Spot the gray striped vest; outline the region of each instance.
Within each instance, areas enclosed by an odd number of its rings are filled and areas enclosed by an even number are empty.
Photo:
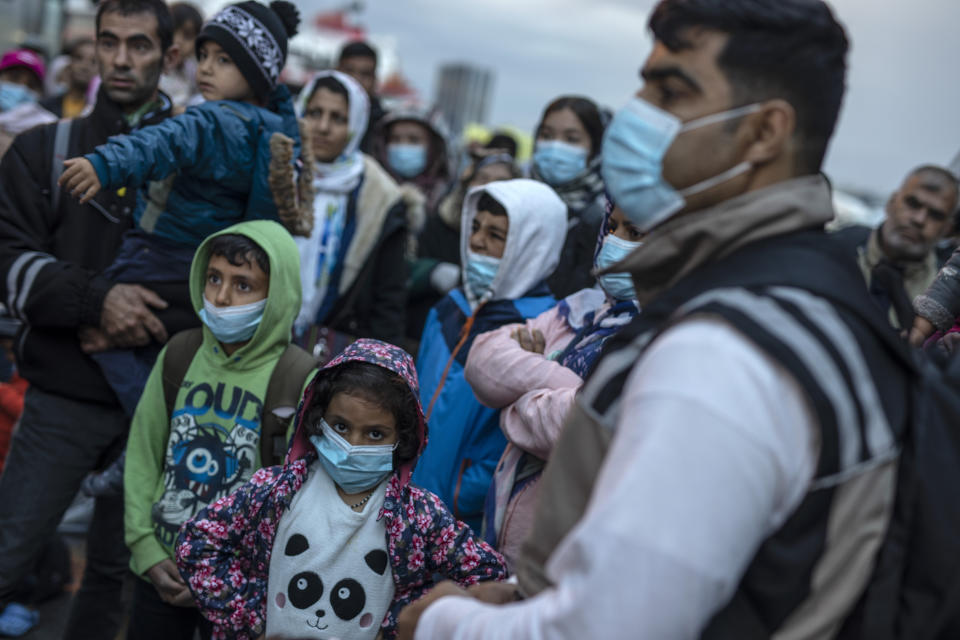
[[[643,352],[664,330],[693,315],[722,318],[783,366],[802,387],[818,421],[821,449],[815,476],[802,503],[781,528],[762,544],[730,602],[709,623],[702,638],[834,638],[870,579],[893,510],[899,449],[909,410],[909,370],[904,366],[905,350],[870,297],[855,263],[822,232],[812,230],[759,242],[697,270],[648,305],[634,323],[610,341],[600,362],[586,383],[544,473],[534,528],[525,544],[517,568],[522,593],[531,596],[551,584],[543,569],[552,551],[583,514],[606,451],[621,419],[620,398],[625,381]]]

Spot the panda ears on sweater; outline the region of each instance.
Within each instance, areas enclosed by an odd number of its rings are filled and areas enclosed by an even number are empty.
[[[377,549],[369,552],[365,555],[364,559],[369,568],[379,575],[383,576],[386,570],[388,563],[388,554],[383,550]],[[288,540],[285,546],[284,551],[285,555],[290,556],[297,556],[307,551],[309,547],[309,543],[306,537],[301,534],[294,534]]]
[[[372,570],[379,575],[384,575],[388,561],[387,553],[383,550],[378,549],[368,552],[364,558],[365,561],[370,568]]]
[[[284,553],[288,556],[296,556],[308,550],[309,546],[307,538],[301,534],[293,534],[288,540],[285,546]]]

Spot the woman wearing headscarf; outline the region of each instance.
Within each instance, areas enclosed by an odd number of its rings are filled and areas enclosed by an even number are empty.
[[[466,361],[464,375],[480,402],[490,408],[501,408],[500,427],[508,442],[497,466],[484,508],[483,538],[504,553],[509,567],[516,558],[520,544],[530,530],[541,472],[559,435],[563,423],[584,380],[593,367],[606,341],[627,325],[639,312],[630,274],[606,272],[641,245],[642,234],[625,219],[619,210],[615,209],[606,215],[595,245],[593,263],[598,274],[599,287],[584,289],[563,299],[559,304],[523,324],[509,324],[477,338]]]
[[[587,98],[575,96],[560,96],[546,107],[535,132],[535,146],[531,168],[531,177],[550,185],[567,205],[568,213],[567,234],[559,265],[547,284],[558,299],[594,285],[595,281],[591,271],[595,239],[604,215],[603,181],[600,172],[600,153],[604,129],[604,118],[596,104]]]
[[[312,195],[312,230],[307,238],[296,238],[300,253],[303,306],[295,324],[296,340],[324,362],[341,352],[354,338],[365,337],[398,343],[404,334],[407,269],[405,255],[410,229],[408,203],[398,185],[376,161],[358,151],[368,119],[369,103],[366,93],[354,79],[337,71],[320,72],[306,85],[297,100],[298,114],[305,120],[305,140],[311,154],[304,169]]]

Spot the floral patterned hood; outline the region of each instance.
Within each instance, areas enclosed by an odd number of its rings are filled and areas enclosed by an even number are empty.
[[[287,456],[287,463],[303,458],[314,453],[315,449],[309,440],[305,420],[306,413],[311,404],[318,382],[325,375],[337,367],[349,362],[366,362],[389,370],[402,378],[406,383],[414,397],[419,415],[417,436],[419,444],[417,457],[406,463],[396,470],[401,487],[408,483],[414,467],[427,442],[427,424],[419,398],[419,385],[413,358],[404,350],[392,344],[372,339],[360,339],[353,343],[341,354],[332,360],[322,369],[316,375],[306,388],[296,417],[294,434]]]

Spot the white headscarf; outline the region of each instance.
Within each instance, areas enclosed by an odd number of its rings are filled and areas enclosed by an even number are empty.
[[[301,257],[301,280],[303,291],[303,306],[296,322],[298,333],[314,323],[329,289],[330,277],[334,270],[346,219],[349,195],[360,184],[364,167],[363,155],[358,149],[367,127],[370,107],[368,95],[353,78],[340,72],[331,70],[317,73],[298,95],[295,105],[298,117],[304,117],[309,102],[315,92],[318,80],[333,76],[348,92],[348,142],[339,156],[330,163],[315,162],[313,167],[314,205],[314,224],[310,239],[296,238]]]

